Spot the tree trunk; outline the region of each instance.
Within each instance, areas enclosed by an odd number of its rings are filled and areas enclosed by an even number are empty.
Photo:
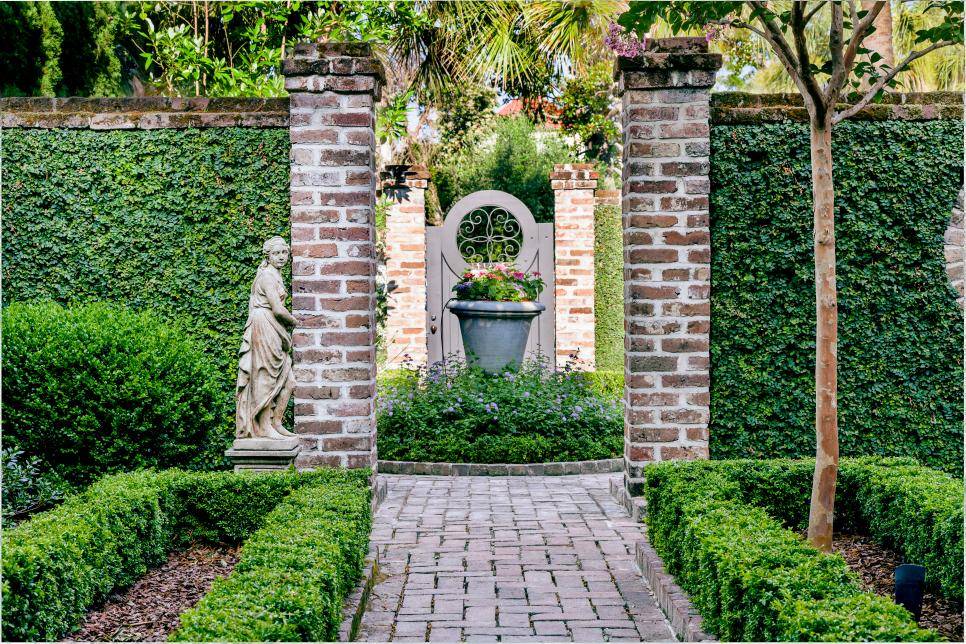
[[[831,113],[818,118],[812,117],[810,142],[813,194],[815,283],[816,287],[816,362],[815,367],[816,411],[815,420],[817,449],[808,527],[808,540],[815,547],[825,552],[831,551],[835,493],[838,463],[837,390],[837,306],[834,216],[834,189],[832,169],[831,130]]]
[[[879,54],[882,58],[873,65],[881,76],[895,66],[895,59],[893,41],[892,16],[890,2],[887,1],[873,23],[875,32],[865,38],[862,44],[866,49]],[[872,0],[862,0],[861,4],[862,10],[869,11],[876,2]],[[873,85],[869,76],[862,76],[862,87],[865,91]]]

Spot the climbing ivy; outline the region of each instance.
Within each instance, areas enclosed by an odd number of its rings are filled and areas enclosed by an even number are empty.
[[[951,471],[961,471],[963,456],[963,317],[945,273],[942,239],[963,177],[962,121],[900,122],[842,122],[834,132],[839,320],[839,405],[840,443],[842,455],[905,455]],[[711,457],[799,457],[814,454],[814,340],[815,318],[808,129],[803,123],[712,127],[712,323]]]
[[[215,360],[226,397],[233,393],[236,355],[246,318],[250,286],[260,259],[262,241],[275,234],[288,238],[289,130],[220,128],[216,129],[136,131],[42,130],[6,130],[3,134],[3,302],[49,299],[64,303],[113,301],[182,321]]]
[[[595,235],[595,338],[596,370],[624,373],[624,351],[623,262],[623,237],[620,205],[598,205],[595,209],[594,231]]]

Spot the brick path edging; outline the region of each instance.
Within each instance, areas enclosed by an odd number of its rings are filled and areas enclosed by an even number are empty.
[[[663,611],[680,641],[694,642],[703,641],[718,641],[702,629],[702,617],[694,607],[686,593],[676,584],[673,577],[665,571],[663,561],[647,540],[636,542],[636,561],[657,600],[658,605]]]
[[[365,561],[362,579],[353,592],[345,599],[343,607],[343,620],[340,626],[338,642],[355,641],[364,614],[365,614],[371,592],[379,577],[379,560],[378,553],[375,547],[370,546],[370,552]]]
[[[567,462],[555,462],[528,464],[486,464],[419,462],[378,460],[378,470],[380,474],[453,476],[523,476],[568,475],[621,472],[623,467],[623,458]]]

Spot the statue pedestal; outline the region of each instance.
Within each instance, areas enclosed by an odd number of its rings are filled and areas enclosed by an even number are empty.
[[[260,438],[250,438],[248,439],[235,439],[230,450],[226,450],[225,455],[232,460],[235,472],[248,471],[260,472],[283,471],[293,465],[296,457],[301,450],[301,446],[297,438],[278,439]]]

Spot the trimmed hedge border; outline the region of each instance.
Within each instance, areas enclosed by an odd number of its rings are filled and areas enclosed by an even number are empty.
[[[151,568],[162,563],[170,551],[196,540],[237,542],[251,535],[292,490],[310,486],[314,495],[330,486],[338,490],[358,489],[367,496],[361,511],[368,515],[368,470],[323,470],[300,473],[267,473],[240,475],[229,472],[196,473],[176,470],[146,471],[107,476],[52,510],[39,514],[3,534],[3,597],[2,634],[6,641],[56,640],[66,635],[81,622],[89,608],[107,597],[113,589],[129,586]]]
[[[303,487],[294,491],[267,516],[262,527],[244,543],[239,562],[227,578],[216,580],[208,594],[194,607],[181,615],[181,627],[168,639],[175,641],[331,641],[337,640],[342,618],[342,600],[352,592],[363,569],[371,524],[369,489],[345,485]]]
[[[807,519],[812,463],[808,461],[737,461],[664,462],[645,469],[648,535],[655,550],[703,616],[703,627],[726,640],[767,641],[920,641],[937,639],[936,633],[919,629],[906,611],[888,599],[860,591],[855,575],[840,556],[823,554],[808,545],[802,537],[784,527],[802,527]],[[843,459],[839,476],[839,528],[866,531],[870,536],[900,550],[908,561],[926,564],[932,586],[948,597],[962,596],[962,550],[963,518],[962,482],[940,472],[912,464],[911,459],[862,459]]]
[[[454,476],[523,476],[572,475],[615,472],[623,471],[623,458],[583,461],[534,463],[535,464],[490,464],[398,461],[378,461],[378,473],[383,474]]]

